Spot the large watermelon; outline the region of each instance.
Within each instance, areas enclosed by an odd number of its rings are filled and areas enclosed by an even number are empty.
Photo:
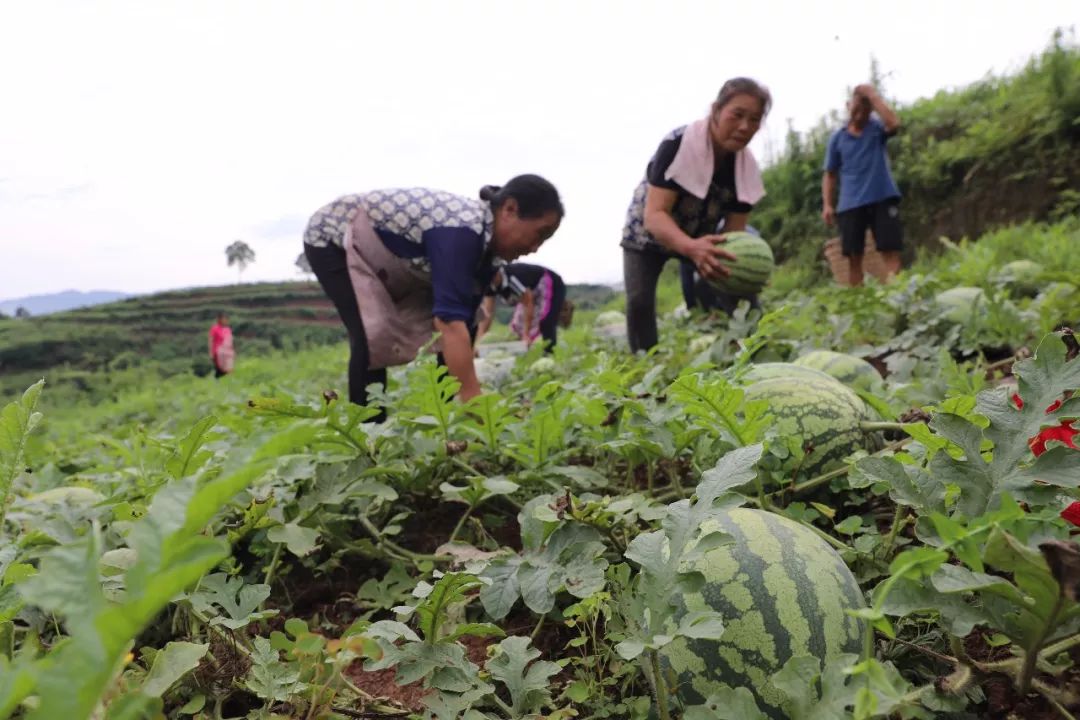
[[[827,382],[837,380],[830,375],[818,369],[785,362],[765,362],[749,365],[742,379],[747,383],[753,383],[761,380],[779,378],[802,378]]]
[[[773,675],[793,656],[813,656],[824,662],[846,653],[861,653],[866,628],[845,611],[865,608],[862,592],[842,558],[818,536],[800,524],[766,511],[737,508],[706,524],[705,529],[718,529],[732,536],[733,542],[710,551],[693,567],[705,576],[705,584],[699,591],[673,598],[680,616],[689,612],[711,610],[721,612],[726,630],[718,642],[679,638],[662,650],[665,675],[677,677],[677,692],[686,704],[700,704],[722,687],[744,687],[753,692],[761,710],[776,719],[787,718],[780,705],[782,697],[772,683]]]
[[[866,404],[853,391],[831,377],[826,381],[803,377],[761,379],[745,389],[746,401],[766,400],[780,436],[797,438],[801,446],[810,450],[799,466],[799,471],[813,477],[840,465],[841,461],[857,449],[866,447],[868,442],[861,425],[867,414]]]
[[[820,370],[850,387],[872,393],[879,393],[882,388],[882,377],[875,367],[863,359],[847,354],[823,350],[816,350],[795,360],[796,365]]]
[[[939,293],[935,298],[935,303],[939,311],[944,317],[952,322],[960,324],[966,323],[985,312],[987,300],[985,294],[981,288],[975,287],[959,286]]]
[[[736,262],[726,263],[731,272],[727,277],[709,281],[716,290],[737,297],[748,297],[756,295],[764,289],[775,266],[772,250],[765,240],[751,232],[739,231],[726,234],[726,241],[721,247],[736,257]]]

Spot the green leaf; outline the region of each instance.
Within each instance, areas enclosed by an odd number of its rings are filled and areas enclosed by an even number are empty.
[[[175,683],[187,673],[196,668],[209,649],[209,645],[175,641],[167,643],[163,649],[156,653],[151,667],[141,687],[141,692],[150,697],[160,697]]]
[[[447,642],[452,642],[466,636],[479,637],[504,637],[506,633],[503,629],[495,625],[487,623],[463,623],[455,626],[453,630],[443,640]]]
[[[259,611],[259,606],[269,597],[271,589],[269,585],[261,584],[248,585],[240,578],[229,577],[223,573],[214,573],[201,579],[198,590],[190,595],[189,599],[195,609],[211,618],[210,625],[221,625],[234,630],[242,628],[253,622],[275,615],[277,610]]]
[[[944,485],[919,467],[902,464],[890,457],[865,457],[855,463],[856,473],[875,483],[882,483],[888,487],[891,499],[898,504],[915,508],[922,512],[938,512],[943,514],[946,510]]]
[[[616,651],[624,660],[631,661],[640,656],[645,651],[645,644],[639,640],[633,639],[617,643],[615,647]]]
[[[690,638],[714,641],[718,641],[724,632],[723,616],[719,613],[710,611],[695,611],[689,613],[681,618],[677,634]]]
[[[533,612],[541,615],[547,613],[554,607],[555,599],[553,584],[553,578],[555,571],[551,564],[536,558],[530,558],[519,566],[517,576],[522,598],[526,606]]]
[[[212,452],[200,450],[208,439],[209,432],[217,422],[217,418],[213,416],[207,416],[198,421],[179,444],[174,455],[166,462],[166,469],[173,478],[180,479],[196,472],[213,456]]]
[[[773,678],[773,685],[789,699],[784,705],[793,720],[810,720],[847,717],[847,709],[855,705],[858,688],[848,684],[847,668],[857,661],[857,655],[842,655],[834,658],[821,670],[818,658],[803,656],[792,657]]]
[[[300,680],[300,671],[294,663],[284,663],[280,661],[279,654],[271,645],[270,641],[260,636],[253,639],[253,649],[251,655],[252,664],[244,685],[260,698],[270,702],[286,702],[293,694],[301,691],[304,685]]]
[[[507,617],[521,593],[518,578],[518,570],[521,564],[521,557],[515,556],[501,556],[493,560],[484,570],[481,576],[491,581],[480,590],[480,599],[483,606],[488,615],[497,620]]]
[[[161,699],[136,692],[123,695],[109,703],[105,716],[105,720],[145,720],[153,717],[160,716],[163,706]]]
[[[1046,409],[1066,393],[1080,388],[1080,361],[1067,361],[1060,333],[1045,336],[1033,358],[1017,363],[1014,368],[1024,408],[1018,410],[1011,401],[1011,393],[996,388],[979,392],[975,411],[989,422],[985,428],[957,415],[942,412],[934,417],[931,426],[938,434],[955,444],[963,453],[957,456],[939,452],[930,462],[930,473],[943,485],[956,487],[961,491],[956,510],[969,517],[978,517],[996,508],[1005,494],[1036,508],[1057,504],[1059,495],[1054,486],[1074,489],[1080,486],[1080,455],[1062,448],[1055,448],[1036,459],[1027,442],[1044,427],[1076,415],[1074,398],[1057,411],[1047,414]]]
[[[567,698],[576,703],[583,703],[588,700],[591,695],[590,689],[587,684],[580,680],[575,680],[568,685],[565,692]]]
[[[298,557],[303,557],[311,553],[318,547],[319,531],[313,528],[302,526],[294,522],[273,527],[267,531],[267,538],[272,542],[285,544],[289,551]]]
[[[43,416],[35,410],[45,381],[40,380],[25,391],[20,399],[7,404],[0,413],[0,533],[3,529],[5,515],[15,480],[25,471],[24,456],[27,439]]]
[[[419,633],[426,642],[433,643],[440,639],[440,628],[447,618],[447,610],[450,605],[467,601],[466,592],[484,584],[477,576],[468,573],[450,572],[440,577],[430,591],[415,608]]]
[[[768,716],[761,712],[751,691],[744,687],[737,688],[724,688],[708,697],[703,705],[687,707],[684,716],[684,720],[768,720]]]
[[[365,670],[378,670],[396,667],[396,681],[400,686],[423,680],[425,686],[456,693],[466,692],[472,686],[468,678],[476,676],[478,668],[466,658],[464,647],[457,643],[408,642],[399,646],[380,640],[383,656],[378,660],[368,660],[364,666]]]
[[[992,592],[1006,598],[1019,605],[1025,604],[1025,597],[1012,584],[1005,579],[1000,577],[972,571],[966,568],[949,564],[944,564],[930,578],[931,583],[935,590],[941,593],[954,593],[984,591]]]
[[[486,720],[489,716],[485,715],[471,716],[469,714],[473,707],[494,690],[493,686],[484,683],[480,684],[460,694],[447,692],[429,693],[423,697],[422,701],[427,710],[426,718],[436,717],[440,720],[454,718],[461,718],[461,720],[473,720],[474,716],[480,720]]]
[[[492,678],[505,686],[511,697],[511,708],[515,717],[521,717],[527,714],[538,712],[550,701],[550,678],[560,672],[560,667],[555,663],[537,660],[540,656],[540,652],[530,646],[530,638],[514,636],[505,639],[498,644],[499,653],[486,663],[486,668]]]
[[[713,498],[717,498],[724,493],[746,485],[756,477],[757,473],[755,466],[761,459],[763,447],[759,442],[748,446],[734,449],[723,455],[713,468],[703,473],[699,492]]]
[[[893,583],[887,597],[879,601],[878,596],[884,583],[874,590],[875,604],[879,602],[882,612],[893,617],[907,617],[918,613],[939,616],[945,628],[955,637],[966,637],[976,625],[990,622],[991,618],[981,609],[969,602],[958,593],[941,593],[931,585],[921,580],[904,578]]]

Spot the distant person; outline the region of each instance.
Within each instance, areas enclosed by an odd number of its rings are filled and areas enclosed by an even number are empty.
[[[443,362],[461,385],[459,400],[466,401],[482,392],[475,371],[472,345],[477,310],[499,264],[535,252],[558,228],[564,212],[557,190],[550,182],[536,175],[520,175],[503,186],[484,186],[478,200],[427,188],[377,190],[340,197],[314,213],[304,234],[304,250],[313,272],[336,308],[349,335],[351,349],[348,370],[350,402],[365,406],[368,401],[367,387],[373,382],[385,385],[388,367],[409,363],[437,332]]]
[[[849,116],[846,126],[835,131],[829,140],[822,183],[823,219],[827,225],[838,224],[843,254],[848,258],[849,281],[852,286],[862,285],[866,230],[872,230],[876,249],[882,257],[889,280],[901,269],[902,229],[899,209],[901,194],[892,176],[885,147],[886,141],[900,129],[900,120],[871,84],[863,84],[856,87],[847,105]],[[833,205],[838,178],[840,184],[838,205]]]
[[[219,378],[233,371],[235,358],[232,330],[226,313],[219,313],[216,322],[210,329],[208,335],[209,353],[214,366],[215,378]]]
[[[559,274],[542,266],[520,263],[511,263],[500,269],[496,274],[483,302],[483,318],[480,322],[477,341],[489,330],[494,320],[496,295],[515,308],[509,326],[519,339],[523,340],[527,350],[539,337],[545,341],[545,352],[552,353],[557,341],[557,330],[559,326],[568,327],[572,321],[574,305],[566,297],[566,285]]]
[[[725,263],[737,260],[720,246],[725,238],[714,231],[722,218],[728,231],[744,230],[752,207],[765,193],[759,168],[748,146],[771,107],[771,95],[760,83],[748,78],[734,78],[724,84],[706,117],[672,131],[664,138],[648,163],[645,176],[635,191],[627,216],[622,239],[628,337],[631,351],[648,350],[657,343],[656,288],[665,263],[673,257],[686,258],[704,278],[719,278],[729,272]]]
[[[687,309],[700,308],[705,311],[720,310],[732,317],[740,301],[747,300],[752,309],[760,309],[761,305],[757,295],[745,297],[728,294],[717,289],[709,282],[700,276],[692,262],[681,258],[680,265],[680,283]],[[746,231],[760,237],[760,232],[752,226],[746,225]],[[716,233],[723,233],[724,224],[722,220],[717,228]]]

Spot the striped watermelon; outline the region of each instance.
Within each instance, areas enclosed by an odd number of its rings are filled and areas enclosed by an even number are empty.
[[[983,290],[977,287],[960,286],[944,291],[935,296],[935,303],[939,312],[947,319],[954,323],[963,324],[986,312],[987,299]]]
[[[866,405],[853,391],[831,377],[826,381],[801,376],[760,380],[746,388],[745,397],[747,401],[763,400],[767,402],[780,436],[797,438],[803,448],[811,447],[798,469],[809,476],[814,476],[840,465],[841,461],[857,449],[866,447],[867,442],[861,426],[867,415]]]
[[[793,656],[807,655],[826,661],[845,653],[861,653],[866,628],[845,611],[865,608],[863,593],[839,554],[809,529],[793,521],[765,511],[737,508],[706,524],[705,529],[726,531],[735,541],[707,552],[694,567],[705,576],[705,584],[696,592],[675,596],[674,601],[680,616],[689,612],[711,610],[723,614],[725,630],[719,642],[679,638],[662,650],[663,669],[685,704],[698,704],[723,687],[744,687],[753,692],[761,710],[776,719],[789,717],[780,706],[782,696],[772,684],[772,676]]]
[[[751,364],[743,376],[744,383],[753,383],[764,379],[784,378],[816,380],[826,382],[836,380],[832,376],[818,369],[787,362],[766,362]]]
[[[997,277],[997,281],[1006,285],[1020,295],[1031,296],[1037,295],[1043,284],[1039,279],[1044,270],[1043,266],[1036,262],[1025,259],[1006,263],[1001,269]]]
[[[727,265],[731,272],[727,277],[710,281],[711,285],[720,292],[739,297],[748,297],[756,295],[764,289],[775,266],[774,258],[771,248],[765,240],[750,232],[739,231],[728,233],[723,248],[736,257],[736,261]]]
[[[860,358],[846,354],[823,350],[818,350],[809,353],[794,361],[796,365],[820,370],[850,387],[871,393],[879,394],[883,387],[881,374],[870,363]]]

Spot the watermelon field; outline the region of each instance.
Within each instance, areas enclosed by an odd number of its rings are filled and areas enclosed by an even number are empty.
[[[1080,460],[1073,425],[1080,416],[1080,346],[1069,328],[1080,320],[1080,221],[1052,224],[1025,224],[923,253],[891,284],[849,288],[809,283],[799,263],[777,268],[756,312],[743,305],[733,318],[678,310],[672,278],[661,287],[661,345],[650,355],[633,356],[609,329],[619,312],[582,313],[551,356],[489,352],[478,362],[488,391],[464,406],[452,400],[456,385],[428,358],[395,372],[383,399],[394,410],[386,424],[363,423],[370,411],[344,403],[344,345],[250,358],[220,382],[185,374],[160,383],[133,382],[108,401],[52,401],[48,379],[34,384],[0,413],[0,715],[31,720],[173,718],[685,719],[1076,718],[1080,712],[1080,505]]]

